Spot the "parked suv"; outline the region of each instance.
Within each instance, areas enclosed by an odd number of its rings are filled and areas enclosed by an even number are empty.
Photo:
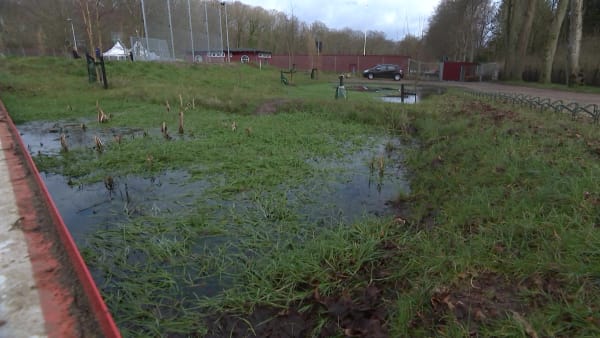
[[[363,71],[363,76],[369,79],[372,79],[376,77],[385,78],[392,78],[397,81],[401,80],[403,77],[403,71],[399,65],[391,64],[380,64],[368,69]]]

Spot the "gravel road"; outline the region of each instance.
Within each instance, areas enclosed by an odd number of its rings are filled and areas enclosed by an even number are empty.
[[[570,102],[576,102],[582,105],[595,104],[600,106],[600,94],[581,93],[554,89],[544,89],[489,82],[458,82],[446,81],[440,82],[428,81],[426,82],[421,82],[422,85],[430,85],[450,87],[457,87],[484,92],[497,92],[517,94],[522,94],[535,97],[548,98],[553,101],[558,100],[563,100],[565,103]]]

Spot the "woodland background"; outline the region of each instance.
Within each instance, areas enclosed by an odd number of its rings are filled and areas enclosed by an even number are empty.
[[[253,48],[270,51],[274,54],[316,54],[316,40],[322,43],[321,54],[362,54],[366,35],[366,54],[399,54],[423,61],[445,61],[497,62],[502,65],[501,78],[507,80],[518,80],[578,84],[600,86],[600,0],[442,0],[436,9],[422,32],[408,32],[399,42],[388,38],[383,32],[354,30],[350,27],[340,30],[328,28],[323,22],[302,22],[294,15],[292,6],[289,12],[270,11],[236,2],[185,0],[144,0],[149,37],[170,41],[170,28],[167,12],[170,7],[176,57],[182,58],[191,51],[189,19],[191,15],[195,50],[206,50],[206,40],[220,47],[227,31],[230,48]],[[129,46],[130,37],[144,37],[141,0],[0,0],[0,56],[69,55],[73,47],[72,23],[79,49],[92,52],[96,47],[106,51],[117,39]],[[404,27],[406,23],[398,22],[398,27]],[[223,16],[226,5],[227,22]]]

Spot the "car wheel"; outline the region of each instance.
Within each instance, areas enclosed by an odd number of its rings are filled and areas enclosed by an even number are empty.
[[[399,74],[395,74],[394,76],[394,80],[396,81],[400,81],[401,79],[401,75]]]
[[[374,77],[372,73],[369,73],[368,75],[368,79],[372,80]]]

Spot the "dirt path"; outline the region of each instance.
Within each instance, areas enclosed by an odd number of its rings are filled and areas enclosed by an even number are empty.
[[[505,84],[493,82],[466,82],[444,81],[419,81],[417,86],[428,86],[455,87],[484,92],[498,92],[516,94],[522,94],[534,97],[548,98],[553,101],[558,100],[562,100],[566,103],[572,102],[576,102],[582,105],[595,104],[600,106],[600,94],[582,93],[552,89],[545,89]],[[371,81],[360,78],[346,79],[347,84],[358,84],[370,87],[374,86],[399,87],[401,83],[410,86],[414,85],[414,81],[408,80],[402,80],[400,83],[392,80],[377,80]]]
[[[576,102],[582,105],[595,104],[600,106],[600,94],[595,94],[574,92],[551,89],[545,89],[488,82],[446,82],[422,82],[430,85],[434,85],[450,87],[459,87],[471,90],[486,92],[497,92],[528,95],[533,97],[548,98],[552,100],[562,100],[566,102]]]

